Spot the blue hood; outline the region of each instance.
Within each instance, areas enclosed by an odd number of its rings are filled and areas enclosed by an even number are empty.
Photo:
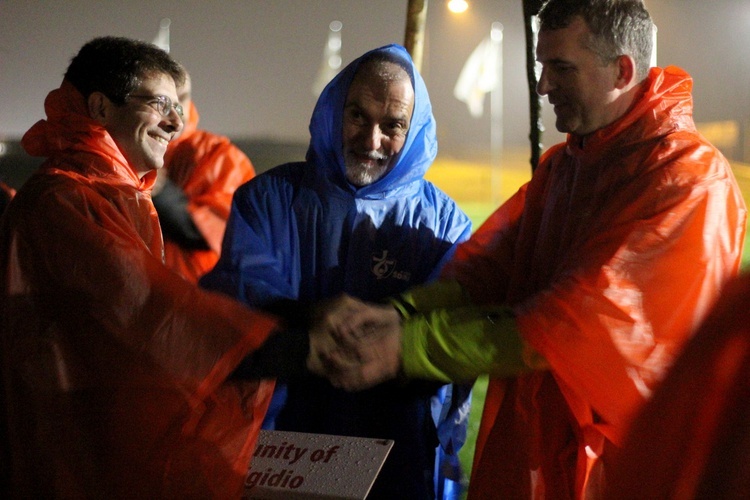
[[[308,167],[312,170],[309,174],[324,176],[328,181],[360,198],[384,198],[390,191],[422,179],[437,154],[437,142],[436,127],[427,90],[424,81],[417,71],[409,54],[405,48],[399,45],[391,44],[371,51],[350,63],[325,87],[318,100],[312,115],[309,127],[311,139],[307,154]],[[359,188],[353,186],[346,180],[342,138],[343,132],[343,111],[349,88],[358,67],[362,60],[372,54],[379,52],[387,53],[402,62],[407,69],[414,88],[415,97],[414,110],[406,141],[392,170],[375,183]]]

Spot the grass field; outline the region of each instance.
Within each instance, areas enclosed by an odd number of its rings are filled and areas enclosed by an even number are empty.
[[[505,151],[503,155],[499,167],[492,168],[488,163],[476,163],[439,157],[430,169],[426,177],[453,198],[472,220],[474,230],[478,228],[494,210],[498,206],[512,195],[524,183],[530,179],[531,171],[527,151]],[[487,377],[480,377],[474,386],[467,441],[459,454],[468,481],[474,453],[476,436],[484,403],[487,381]],[[750,165],[736,162],[732,162],[733,169],[747,204],[750,205]],[[750,236],[746,235],[742,265],[743,269],[750,270]]]

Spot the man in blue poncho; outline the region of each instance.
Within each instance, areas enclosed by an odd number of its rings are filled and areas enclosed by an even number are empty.
[[[451,258],[457,244],[470,236],[470,221],[451,199],[423,177],[437,154],[436,128],[426,87],[404,47],[390,45],[368,52],[347,66],[323,89],[310,121],[311,139],[305,162],[285,164],[264,173],[236,190],[219,263],[200,283],[271,311],[304,328],[313,304],[345,292],[364,300],[380,300],[437,277],[443,264]],[[432,382],[390,382],[359,393],[349,393],[336,389],[323,379],[307,377],[279,381],[266,424],[279,430],[392,439],[396,442],[368,498],[451,498],[459,495],[457,451],[464,442],[470,395],[469,386],[439,386]]]

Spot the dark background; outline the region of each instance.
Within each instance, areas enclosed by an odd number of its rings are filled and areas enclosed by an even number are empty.
[[[87,40],[99,35],[119,35],[153,41],[163,18],[171,19],[171,54],[186,65],[193,77],[195,101],[201,116],[200,127],[230,136],[242,144],[260,171],[280,160],[301,159],[308,137],[307,126],[316,98],[312,91],[332,19],[343,22],[341,56],[345,64],[369,49],[389,43],[403,43],[408,0],[164,0],[159,2],[82,0],[58,1],[0,0],[0,141],[5,141],[5,160],[0,154],[0,176],[7,176],[7,155],[17,150],[14,142],[37,120],[43,117],[44,96],[59,84],[70,59]],[[489,97],[482,118],[473,118],[452,93],[459,72],[474,47],[488,34],[493,20],[504,25],[502,108],[503,142],[506,148],[526,148],[529,127],[528,100],[521,0],[469,0],[470,9],[462,15],[450,14],[443,0],[429,0],[423,70],[438,125],[440,156],[464,159],[482,159],[490,155],[490,128]],[[750,58],[746,55],[750,42],[750,0],[645,0],[658,27],[657,64],[682,66],[694,76],[695,121],[704,122],[732,120],[742,127],[734,159],[748,161],[747,150],[742,143],[750,116]],[[550,107],[545,107],[545,147],[563,138],[555,130]]]

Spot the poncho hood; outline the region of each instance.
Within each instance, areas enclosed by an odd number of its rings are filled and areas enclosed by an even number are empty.
[[[371,51],[356,59],[343,69],[325,88],[321,94],[315,107],[309,126],[311,139],[307,154],[307,159],[310,169],[309,174],[315,175],[347,192],[353,193],[355,197],[370,198],[383,198],[393,190],[421,179],[437,155],[437,142],[436,127],[427,90],[424,81],[417,71],[409,54],[402,46],[391,44]],[[375,183],[359,188],[351,185],[345,178],[345,167],[343,153],[343,112],[348,91],[354,76],[362,60],[374,53],[386,53],[398,59],[408,70],[413,85],[415,96],[414,110],[406,141],[392,170]]]
[[[36,122],[22,137],[22,146],[32,156],[47,157],[52,159],[63,154],[77,159],[81,165],[86,165],[86,173],[87,177],[98,176],[122,182],[144,189],[150,189],[155,181],[156,171],[149,172],[141,179],[125,158],[112,137],[102,124],[89,117],[86,102],[82,94],[67,80],[63,80],[60,87],[50,92],[45,100],[45,110],[47,118]],[[55,168],[64,170],[72,167],[78,162],[52,162]]]
[[[664,68],[652,67],[644,84],[644,92],[625,115],[611,124],[587,136],[585,142],[585,155],[581,146],[580,137],[568,134],[566,142],[567,153],[583,163],[600,163],[602,154],[612,154],[613,143],[623,148],[631,148],[645,141],[651,141],[656,137],[662,137],[681,130],[695,132],[695,127],[692,116],[693,108],[692,90],[693,80],[683,69],[673,66]]]

